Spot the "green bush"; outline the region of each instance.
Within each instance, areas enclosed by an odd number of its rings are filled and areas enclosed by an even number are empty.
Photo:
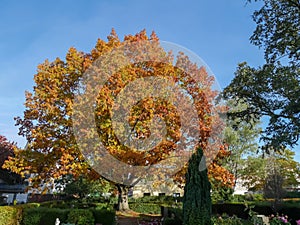
[[[181,208],[167,207],[168,217],[175,217],[175,219],[179,221],[183,221],[183,215],[182,206]]]
[[[98,209],[93,209],[91,210],[93,214],[95,221],[95,223],[97,223],[105,225],[110,225],[114,224],[115,220],[115,211],[111,210],[104,209],[100,209],[96,208]]]
[[[244,204],[236,204],[228,203],[224,203],[222,204],[213,204],[212,209],[213,214],[218,215],[226,214],[230,216],[236,215],[237,216],[240,218],[247,219],[249,215]]]
[[[232,196],[231,202],[236,202],[243,203],[246,199],[245,200],[245,195],[237,194],[236,194]]]
[[[245,200],[250,201],[256,201],[254,202],[260,201],[264,201],[264,199],[265,199],[263,194],[257,194],[259,193],[255,194],[249,193],[245,195]]]
[[[0,209],[0,225],[19,225],[21,224],[22,216],[22,209],[21,207],[5,206],[1,206]]]
[[[96,208],[102,208],[111,209],[113,208],[111,204],[105,203],[95,203],[87,201],[76,200],[66,201],[60,200],[62,201],[52,201],[41,203],[41,206],[49,208],[54,208],[67,209],[71,209],[71,208],[75,209],[79,209]]]
[[[67,201],[59,200],[57,201],[52,201],[44,202],[40,204],[41,207],[52,208],[69,209],[73,207],[74,203],[73,201]]]
[[[211,198],[213,203],[220,202],[229,202],[233,200],[233,189],[229,187],[219,187],[217,188],[212,188]],[[213,187],[213,184],[212,185]]]
[[[229,217],[225,216],[221,216],[223,217],[212,217],[212,224],[215,225],[242,225],[244,224],[242,220],[241,219],[236,217],[236,216]]]
[[[63,223],[67,222],[67,216],[69,212],[69,210],[60,209],[56,208],[50,208],[40,207],[38,208],[25,208],[23,214],[23,216],[22,225],[51,225],[55,224],[55,223],[56,218],[60,218],[58,219]]]
[[[103,203],[95,203],[96,209],[102,209],[113,210],[113,206],[111,204]]]
[[[29,203],[22,205],[20,207],[28,209],[26,208],[36,208],[40,207],[41,204],[39,203]]]
[[[176,208],[168,207],[166,208],[168,213],[167,216],[169,217],[165,218],[164,219],[164,223],[162,224],[167,225],[181,225],[183,222],[183,215],[182,208]]]
[[[177,199],[177,202],[182,202],[182,197],[178,197],[176,198],[172,196],[145,196],[141,198],[129,198],[129,203],[151,203],[160,204],[169,205],[173,205],[176,201]]]
[[[175,218],[165,218],[163,222],[163,225],[182,225],[182,221],[179,220]]]
[[[291,225],[291,220],[287,217],[289,216],[284,215],[280,215],[278,213],[275,217],[273,214],[270,218],[270,225]],[[299,224],[298,222],[295,223]]]
[[[130,209],[132,209],[132,210],[140,213],[149,214],[160,214],[161,212],[160,206],[159,204],[147,203],[131,203],[130,205]]]
[[[36,213],[31,213],[25,216],[24,215],[23,221],[23,225],[39,225],[40,223],[41,221],[42,223],[42,215],[38,212]]]
[[[300,192],[299,192],[293,191],[295,192],[286,192],[285,198],[300,198]]]
[[[95,221],[93,214],[91,210],[83,209],[72,209],[68,215],[68,221],[69,223],[73,223],[77,225],[94,225],[94,221]]]

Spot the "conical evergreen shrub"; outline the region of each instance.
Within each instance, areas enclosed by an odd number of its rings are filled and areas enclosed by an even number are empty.
[[[183,225],[211,225],[211,218],[212,206],[210,194],[211,187],[210,183],[208,179],[207,170],[199,171],[199,165],[204,152],[199,148],[192,156],[189,162],[188,170],[186,174],[186,182],[184,190],[183,207]]]

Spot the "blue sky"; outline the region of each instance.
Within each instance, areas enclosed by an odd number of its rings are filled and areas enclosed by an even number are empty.
[[[149,34],[153,29],[161,40],[172,42],[183,46],[191,50],[201,57],[210,67],[222,88],[229,84],[234,75],[235,68],[239,62],[246,61],[254,67],[263,63],[263,53],[249,42],[249,38],[256,26],[251,18],[252,11],[260,7],[258,3],[245,5],[246,0],[189,0],[185,1],[157,0],[148,1],[140,0],[130,0],[126,1],[116,0],[107,0],[73,1],[69,0],[57,1],[25,1],[5,0],[1,1],[0,18],[0,134],[5,135],[9,140],[18,142],[18,146],[24,146],[25,140],[17,135],[18,130],[13,119],[16,116],[22,116],[25,90],[32,90],[33,80],[37,65],[47,59],[52,60],[56,57],[64,58],[69,47],[73,46],[82,51],[88,51],[94,47],[97,38],[105,39],[113,27],[121,39],[126,34],[134,34],[145,28]]]

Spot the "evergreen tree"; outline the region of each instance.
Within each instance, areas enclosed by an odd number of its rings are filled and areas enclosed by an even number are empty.
[[[199,148],[192,156],[189,162],[188,170],[186,174],[186,184],[184,189],[183,208],[183,217],[184,225],[211,225],[211,216],[212,208],[211,199],[210,195],[211,185],[208,179],[207,170],[199,171],[199,165],[204,152]]]

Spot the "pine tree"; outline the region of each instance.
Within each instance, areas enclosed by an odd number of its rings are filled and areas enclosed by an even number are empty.
[[[183,217],[184,225],[211,225],[211,217],[212,207],[210,194],[211,186],[207,174],[207,170],[199,171],[199,165],[204,152],[199,148],[192,156],[189,162],[188,170],[186,174],[186,184],[184,189],[183,210]]]

